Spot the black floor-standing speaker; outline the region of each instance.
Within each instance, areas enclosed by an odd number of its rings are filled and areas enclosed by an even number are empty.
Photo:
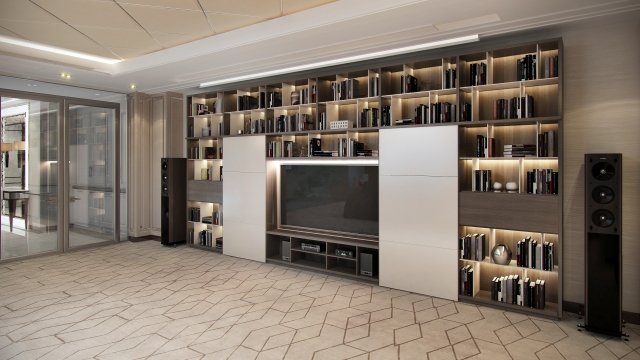
[[[174,246],[180,243],[186,242],[186,185],[187,163],[185,158],[161,158],[161,244],[168,246]]]
[[[622,256],[621,252],[622,224],[622,154],[585,154],[585,177],[585,322],[584,326],[587,330],[615,336],[622,336]]]

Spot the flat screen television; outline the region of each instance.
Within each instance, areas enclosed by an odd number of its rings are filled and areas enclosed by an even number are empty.
[[[298,228],[377,237],[379,233],[378,210],[378,167],[374,165],[360,165],[281,165],[280,178],[280,225],[284,228]]]

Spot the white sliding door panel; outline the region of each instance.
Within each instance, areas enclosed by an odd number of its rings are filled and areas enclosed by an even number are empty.
[[[223,147],[224,163],[223,171],[248,172],[265,172],[265,153],[266,149],[265,140],[265,136],[247,136],[243,137],[225,137],[223,141]]]
[[[224,223],[224,237],[223,254],[261,262],[265,262],[265,249],[266,235],[264,225],[256,225],[229,221],[225,218]]]
[[[228,172],[225,176],[223,186],[223,199],[224,209],[225,231],[226,229],[226,221],[232,221],[241,223],[256,224],[264,224],[266,220],[266,207],[265,203],[266,193],[266,182],[264,173],[250,173]]]
[[[405,176],[380,176],[380,194],[379,203],[380,239],[391,242],[438,247],[448,249],[457,249],[458,204],[458,187],[457,178],[447,177]]]
[[[224,211],[223,215],[224,233],[224,239],[223,250],[224,254],[246,259],[265,262],[266,240],[266,171],[265,148],[265,136],[234,137],[224,138],[223,143],[224,150],[223,181],[223,199]]]
[[[386,242],[380,242],[380,261],[379,266],[380,286],[389,287],[452,300],[457,300],[458,275],[457,266],[457,250],[436,248]]]
[[[379,157],[380,175],[418,175],[441,176],[457,176],[458,170],[458,128],[455,124],[450,126],[444,126],[417,128],[395,129],[382,129],[379,136],[380,158]]]

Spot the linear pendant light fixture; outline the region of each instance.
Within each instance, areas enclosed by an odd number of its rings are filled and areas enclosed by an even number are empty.
[[[302,65],[261,72],[233,77],[201,83],[199,86],[201,88],[255,79],[313,69],[359,61],[414,52],[467,43],[474,42],[479,40],[479,34],[465,36],[436,41],[398,48],[345,57],[336,59],[323,61]]]
[[[65,49],[23,40],[13,38],[0,35],[0,43],[8,44],[23,47],[42,51],[57,54],[71,57],[81,59],[112,65],[120,62],[123,60],[103,57],[88,54]]]

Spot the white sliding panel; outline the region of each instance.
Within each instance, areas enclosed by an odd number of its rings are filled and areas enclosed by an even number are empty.
[[[380,285],[446,299],[457,300],[458,179],[458,126],[446,126],[380,130],[379,144],[380,148],[380,198],[379,207],[380,235],[379,242]]]
[[[224,208],[223,219],[224,233],[223,254],[257,261],[265,262],[266,238],[266,183],[265,136],[246,136],[244,137],[226,137],[223,141],[224,152],[223,173],[223,204]]]

